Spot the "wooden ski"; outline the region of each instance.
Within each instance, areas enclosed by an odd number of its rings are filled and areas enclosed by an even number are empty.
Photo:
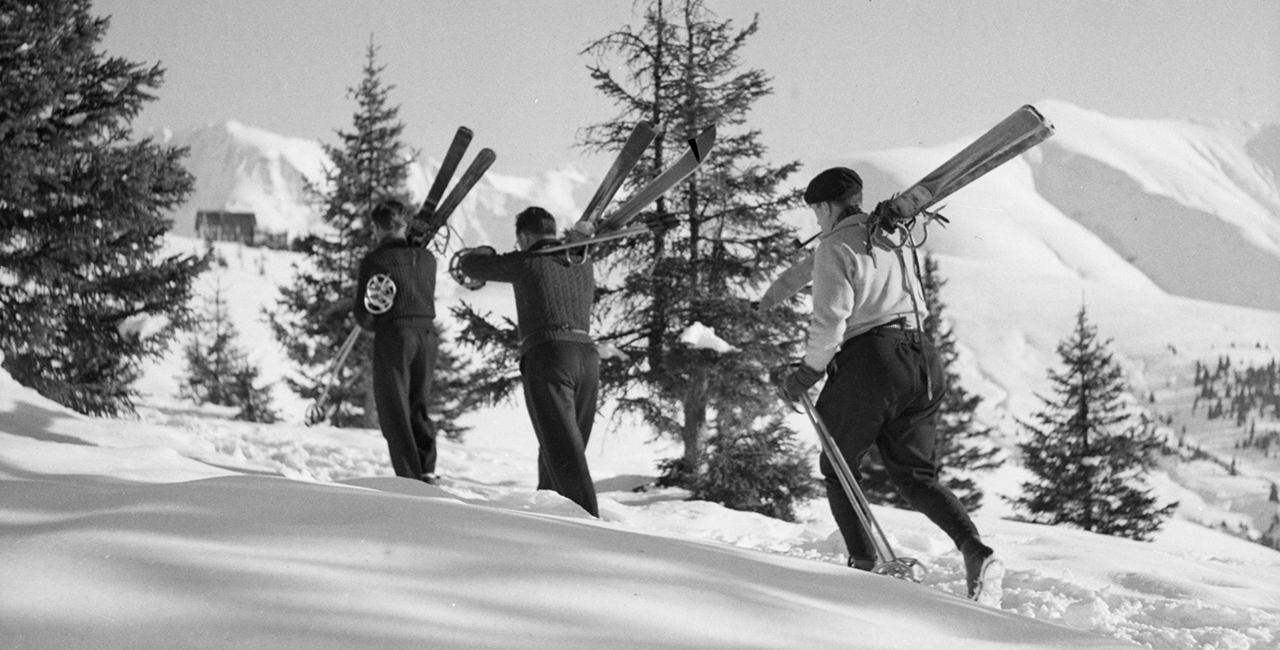
[[[1032,105],[1024,105],[909,188],[891,200],[890,205],[895,218],[910,219],[999,166],[1041,143],[1053,134],[1055,128]],[[761,310],[770,310],[795,295],[812,281],[813,254],[810,252],[778,276],[763,295],[758,305]]]

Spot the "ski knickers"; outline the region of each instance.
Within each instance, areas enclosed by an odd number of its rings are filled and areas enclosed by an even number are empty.
[[[832,435],[835,444],[857,476],[860,462],[873,445],[878,446],[889,476],[910,505],[936,523],[960,548],[966,541],[979,539],[977,530],[959,499],[937,479],[936,442],[936,418],[946,388],[944,371],[934,346],[918,332],[885,326],[847,340],[830,365],[828,378],[815,407]],[[852,559],[875,559],[875,547],[858,518],[831,461],[824,453],[819,465],[826,484],[829,503]]]

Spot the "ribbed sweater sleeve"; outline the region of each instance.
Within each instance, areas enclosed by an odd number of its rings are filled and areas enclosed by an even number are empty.
[[[821,241],[815,253],[813,276],[813,306],[804,363],[812,369],[824,371],[844,341],[847,324],[855,308],[855,290],[851,280],[858,269],[858,261],[849,246],[835,237],[828,237]]]

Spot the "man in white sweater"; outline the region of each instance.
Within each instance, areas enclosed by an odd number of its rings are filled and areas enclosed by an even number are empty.
[[[815,405],[840,451],[854,471],[873,444],[879,448],[889,475],[907,500],[951,537],[964,558],[970,599],[998,602],[1003,566],[985,544],[961,502],[937,479],[936,416],[946,388],[941,360],[928,336],[920,330],[927,313],[920,280],[911,270],[900,249],[874,244],[866,229],[869,216],[861,210],[862,182],[854,170],[838,167],[823,171],[810,182],[804,197],[820,223],[823,234],[815,254],[813,274],[813,309],[804,359],[785,380],[782,391],[794,402],[825,375],[829,375]],[[875,548],[859,520],[829,458],[824,454],[820,463],[831,509],[847,545],[850,566],[870,571],[876,564]]]

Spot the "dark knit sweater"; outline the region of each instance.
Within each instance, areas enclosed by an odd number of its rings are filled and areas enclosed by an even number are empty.
[[[392,325],[422,329],[432,328],[435,314],[434,305],[435,280],[437,265],[434,255],[424,248],[412,245],[403,238],[394,237],[383,241],[362,259],[359,268],[356,300],[353,309],[358,324],[367,329],[375,329],[384,325]],[[395,298],[389,311],[377,315],[369,313],[365,305],[365,295],[369,280],[380,273],[390,277],[396,288]]]
[[[590,258],[568,257],[564,254],[536,255],[538,249],[559,244],[557,240],[545,240],[534,245],[529,251],[494,255],[475,254],[464,257],[460,262],[463,273],[472,279],[512,283],[516,302],[518,330],[521,338],[519,354],[523,354],[540,343],[553,340],[593,343],[589,332],[591,311],[595,288],[593,266]]]

